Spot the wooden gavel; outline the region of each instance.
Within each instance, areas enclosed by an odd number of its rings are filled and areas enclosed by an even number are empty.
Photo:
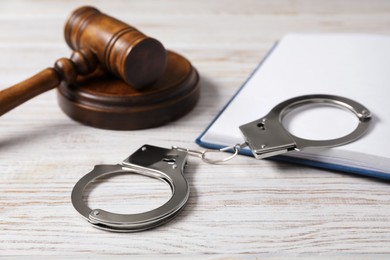
[[[138,90],[148,87],[162,75],[165,69],[167,61],[167,54],[165,48],[158,40],[148,37],[136,29],[122,22],[104,14],[92,7],[81,7],[73,12],[67,21],[65,27],[65,38],[68,45],[74,50],[70,58],[61,58],[56,61],[54,67],[45,69],[34,76],[20,83],[0,91],[0,116],[28,100],[44,92],[56,87],[63,81],[70,83],[74,82],[79,75],[87,75],[93,72],[99,65],[105,70],[119,77],[129,85]]]

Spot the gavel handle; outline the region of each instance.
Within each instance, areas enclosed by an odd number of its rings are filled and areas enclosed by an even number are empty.
[[[0,116],[4,114],[23,103],[32,98],[40,94],[56,87],[60,84],[61,80],[60,77],[54,68],[47,68],[32,77],[17,84],[1,91],[0,92]]]

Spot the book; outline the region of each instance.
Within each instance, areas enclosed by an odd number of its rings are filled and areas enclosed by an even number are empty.
[[[390,180],[390,36],[380,35],[340,34],[289,34],[278,41],[238,91],[207,128],[196,140],[197,144],[207,148],[216,149],[244,142],[239,126],[263,117],[276,105],[288,99],[302,95],[317,94],[337,95],[357,101],[369,109],[372,114],[369,130],[363,137],[346,145],[323,149],[311,148],[290,152],[270,158],[333,170],[359,174]],[[319,140],[331,139],[343,136],[354,130],[358,123],[357,117],[348,111],[328,106],[316,106],[309,109],[305,107],[294,110],[283,119],[283,124],[288,131],[301,138]],[[246,147],[241,153],[247,155],[253,155]]]

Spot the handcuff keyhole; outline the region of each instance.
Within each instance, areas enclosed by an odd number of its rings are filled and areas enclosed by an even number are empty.
[[[265,123],[263,122],[261,122],[257,124],[257,127],[261,130],[265,130]]]
[[[175,164],[176,163],[176,159],[175,158],[171,158],[167,157],[169,158],[163,158],[163,161],[168,163],[169,164]]]

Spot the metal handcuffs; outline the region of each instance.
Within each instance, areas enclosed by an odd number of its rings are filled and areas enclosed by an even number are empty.
[[[210,163],[216,163],[228,160],[236,156],[241,148],[248,146],[255,157],[259,159],[284,153],[293,150],[300,150],[307,147],[328,147],[342,145],[353,141],[361,137],[367,129],[371,115],[368,109],[355,101],[342,97],[330,95],[307,95],[290,99],[281,103],[272,109],[267,116],[239,127],[245,137],[245,143],[221,149],[222,152],[230,150],[233,154],[222,160],[214,160],[207,158],[206,153],[216,152],[212,150],[198,151],[177,147],[169,149],[148,145],[142,147],[119,164],[115,165],[96,165],[94,169],[79,180],[73,189],[71,197],[72,203],[76,210],[96,228],[118,232],[134,232],[154,228],[172,219],[185,205],[189,197],[190,191],[189,185],[183,175],[184,169],[188,155],[195,155]],[[99,209],[90,209],[83,200],[83,194],[86,186],[97,178],[115,173],[136,173],[165,181],[170,185],[172,192],[172,197],[164,204],[153,210],[142,213],[132,214],[120,214],[112,213]],[[293,135],[284,128],[282,122],[284,116],[296,107],[311,103],[324,103],[347,109],[358,117],[359,123],[355,130],[345,136],[329,140],[307,140]]]

